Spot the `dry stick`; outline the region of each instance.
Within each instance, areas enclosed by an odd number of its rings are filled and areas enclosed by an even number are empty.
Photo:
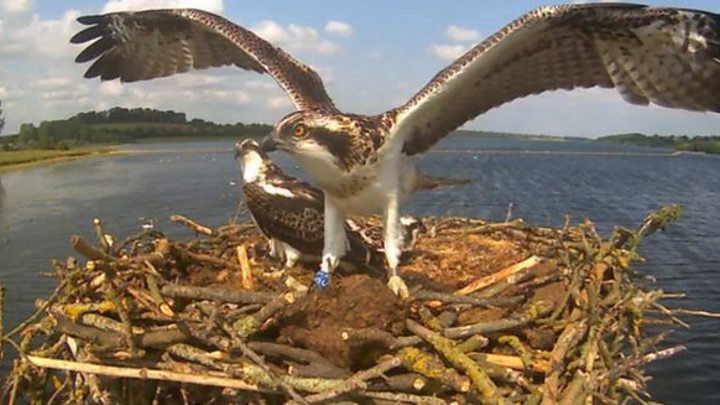
[[[393,403],[410,403],[428,405],[445,405],[448,403],[440,398],[429,396],[423,396],[411,394],[373,391],[363,391],[359,393],[366,397],[383,400]]]
[[[93,220],[94,228],[98,242],[101,248],[103,253],[108,254],[110,253],[110,246],[106,237],[105,236],[102,226],[102,222],[100,218],[96,217]]]
[[[450,328],[445,329],[444,336],[451,338],[462,338],[477,334],[485,334],[515,328],[529,323],[540,317],[545,315],[552,310],[551,304],[544,301],[537,301],[528,308],[523,315],[512,318],[498,320],[494,321],[482,322],[470,325]]]
[[[240,244],[242,245],[237,246],[236,250],[241,271],[242,286],[246,289],[252,289],[254,286],[253,280],[253,276],[248,258],[245,244]]]
[[[153,369],[110,366],[81,362],[53,359],[28,355],[26,358],[30,363],[38,367],[110,376],[146,380],[146,379],[213,386],[259,392],[270,392],[241,380],[224,377],[184,373]]]
[[[106,270],[105,293],[109,301],[113,303],[120,319],[123,325],[123,336],[126,342],[128,349],[133,356],[137,355],[138,353],[132,331],[132,324],[128,313],[125,308],[122,307],[122,303],[118,294],[114,286],[109,273]]]
[[[113,260],[110,256],[87,243],[83,238],[77,235],[75,235],[70,238],[72,248],[76,251],[84,256],[88,259],[93,260]]]
[[[687,347],[682,345],[679,345],[644,355],[631,358],[620,366],[606,372],[596,379],[597,380],[612,379],[619,377],[634,367],[670,357],[687,349]]]
[[[684,315],[698,316],[716,318],[720,318],[720,313],[716,312],[710,312],[702,310],[695,310],[687,309],[678,308],[670,310],[672,313]],[[662,298],[669,298],[669,294],[665,294]]]
[[[245,356],[249,358],[269,377],[272,382],[276,384],[289,396],[295,401],[301,404],[309,404],[306,400],[296,392],[294,388],[274,372],[255,351],[250,348],[243,340],[247,336],[241,336],[233,329],[220,320],[215,319],[215,323],[231,337],[231,344],[239,349]],[[278,302],[283,300],[279,298],[265,306],[259,313]],[[271,316],[274,311],[268,310],[269,315],[267,317]],[[261,325],[263,320],[258,323]]]
[[[175,214],[170,216],[170,221],[176,223],[183,225],[190,228],[198,233],[203,234],[210,236],[214,234],[213,230],[210,228],[202,225],[182,215]]]
[[[233,290],[224,288],[208,287],[196,287],[187,285],[171,284],[167,284],[162,287],[161,292],[164,296],[168,296],[172,298],[186,298],[196,300],[209,300],[230,303],[243,304],[268,303],[276,299],[278,295],[273,293],[255,292],[251,291]]]
[[[248,346],[255,351],[269,356],[284,357],[294,361],[315,366],[323,373],[321,377],[328,378],[347,378],[350,374],[347,370],[340,368],[334,365],[318,353],[310,350],[298,348],[270,342],[257,342],[248,342]],[[319,375],[315,375],[317,378]]]
[[[566,360],[567,355],[579,342],[585,335],[588,329],[586,320],[582,320],[565,328],[558,338],[554,348],[551,354],[549,367],[550,373],[546,376],[543,389],[542,405],[548,405],[557,403],[559,394],[558,390],[561,375],[564,370],[563,364]]]
[[[537,359],[526,364],[522,358],[518,356],[487,353],[470,353],[469,356],[474,360],[505,368],[519,370],[526,370],[543,373],[547,372],[549,368],[548,363],[540,359]]]
[[[380,363],[375,366],[357,373],[352,376],[339,385],[327,391],[309,396],[304,399],[311,403],[316,403],[325,401],[331,399],[348,392],[359,389],[364,390],[367,386],[366,381],[381,376],[386,372],[403,364],[399,357],[393,357]]]
[[[416,345],[422,342],[421,338],[417,336],[412,336],[396,337],[388,332],[375,328],[346,328],[341,333],[341,339],[345,341],[353,341],[363,343],[379,343],[384,347],[393,350]]]
[[[29,317],[25,321],[18,325],[9,332],[2,336],[2,339],[6,339],[13,336],[24,329],[30,324],[34,322],[39,315],[46,311],[46,310],[57,298],[60,293],[64,288],[67,282],[63,281],[56,287],[45,302]]]
[[[436,333],[407,318],[406,325],[408,329],[428,342],[446,358],[451,363],[455,366],[463,370],[470,378],[480,395],[481,400],[486,403],[498,403],[498,398],[497,389],[495,385],[483,370],[468,356],[455,348],[455,342]]]
[[[455,294],[460,295],[467,295],[505,279],[517,273],[535,266],[541,262],[540,258],[534,255],[520,262],[501,270],[487,276],[474,281],[466,286],[456,291]]]
[[[481,298],[470,296],[455,295],[451,294],[433,291],[422,290],[413,294],[411,298],[416,301],[438,301],[449,304],[467,304],[476,306],[491,307],[506,307],[515,305],[520,303],[526,298],[522,296],[504,297]]]
[[[417,373],[408,373],[404,374],[399,374],[391,376],[382,376],[382,382],[371,384],[368,388],[368,390],[379,391],[384,391],[388,390],[393,391],[399,391],[415,393],[423,390],[428,384],[428,378]]]
[[[403,361],[403,366],[407,369],[422,375],[426,377],[440,382],[458,392],[463,393],[467,393],[471,387],[469,379],[461,375],[454,369],[446,367],[442,360],[435,356],[415,347],[405,347],[397,352],[397,356]]]

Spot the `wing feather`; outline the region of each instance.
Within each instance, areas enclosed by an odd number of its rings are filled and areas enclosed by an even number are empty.
[[[469,120],[491,109],[518,98],[551,90],[596,87],[616,87],[625,101],[635,104],[653,104],[687,110],[720,112],[720,16],[703,11],[668,8],[655,8],[639,5],[617,4],[567,5],[540,8],[517,19],[489,38],[476,46],[440,72],[405,104],[388,112],[396,118],[392,133],[401,136],[404,152],[411,155],[425,151],[440,139]]]
[[[267,178],[266,183],[260,181],[243,184],[244,199],[255,223],[264,235],[269,238],[276,238],[290,245],[304,254],[320,258],[322,254],[324,235],[324,197],[321,190],[282,173],[279,169]],[[383,264],[383,256],[374,246],[367,244],[360,233],[346,224],[346,233],[348,240],[348,250],[342,260],[349,263],[369,265]],[[272,194],[262,185],[270,185],[283,191]]]
[[[83,63],[95,60],[85,73],[86,78],[100,77],[102,81],[118,78],[124,82],[131,82],[169,76],[190,70],[231,65],[247,70],[271,75],[288,95],[298,109],[318,108],[335,109],[333,102],[326,92],[320,76],[308,66],[303,64],[279,48],[275,47],[251,32],[221,17],[204,11],[192,9],[172,9],[135,12],[119,12],[78,18],[78,22],[89,26],[72,37],[71,42],[78,44],[96,40],[78,54],[76,62]]]

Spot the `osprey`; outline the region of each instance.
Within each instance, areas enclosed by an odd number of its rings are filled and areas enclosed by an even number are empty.
[[[322,191],[283,173],[281,169],[273,163],[254,140],[247,139],[235,144],[235,156],[242,172],[243,182],[242,190],[245,203],[256,226],[268,240],[272,257],[283,260],[286,267],[293,267],[297,261],[319,261],[322,255],[324,231],[324,199]],[[370,267],[383,265],[382,246],[382,238],[378,238],[379,228],[374,222],[348,218],[345,229],[348,241],[348,251],[342,260],[351,265],[361,264]],[[421,221],[413,217],[403,217],[401,221],[402,227],[402,241],[401,250],[405,252],[410,251],[419,235],[425,228]],[[437,179],[449,183],[455,181],[447,179]]]
[[[334,105],[316,71],[247,30],[209,12],[189,9],[158,10],[79,17],[79,22],[90,26],[72,37],[73,44],[96,40],[77,56],[76,62],[96,61],[87,69],[85,77],[129,82],[167,76],[189,70],[228,65],[271,75],[291,99],[297,110],[281,119],[265,143],[266,150],[276,148],[291,154],[324,192],[324,236],[323,257],[316,281],[322,286],[348,248],[344,221],[347,215],[381,214],[384,218],[384,251],[389,267],[389,287],[400,296],[407,296],[407,288],[396,272],[400,254],[400,206],[410,198],[421,175],[411,157],[424,152],[449,133],[480,114],[518,98],[551,90],[599,87],[616,88],[626,101],[636,104],[653,104],[692,111],[720,111],[720,15],[702,11],[621,3],[544,6],[523,15],[465,53],[441,71],[404,104],[375,116],[344,113]]]

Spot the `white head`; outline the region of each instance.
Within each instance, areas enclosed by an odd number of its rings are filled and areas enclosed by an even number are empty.
[[[260,148],[257,142],[251,139],[246,139],[235,143],[235,150],[236,151],[235,158],[239,165],[243,175],[243,180],[245,183],[252,182],[262,179],[270,171],[272,171],[274,166],[265,153]]]

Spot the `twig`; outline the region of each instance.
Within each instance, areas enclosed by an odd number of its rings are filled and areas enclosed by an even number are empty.
[[[393,357],[384,361],[369,369],[357,373],[352,376],[336,387],[324,392],[306,397],[306,400],[311,403],[316,403],[325,401],[331,399],[348,392],[359,389],[365,389],[367,385],[366,381],[383,375],[386,372],[403,364],[402,360],[397,357]]]
[[[231,303],[242,304],[269,303],[278,297],[278,295],[271,293],[236,290],[232,290],[224,288],[206,287],[198,287],[186,285],[172,284],[165,284],[161,289],[161,294],[174,298],[186,298],[196,300],[208,300]]]
[[[240,244],[236,249],[238,260],[240,265],[241,273],[241,277],[243,288],[248,290],[253,289],[254,285],[253,280],[253,276],[248,258],[246,249],[245,244]]]
[[[214,234],[213,230],[210,228],[200,224],[182,215],[175,214],[170,216],[170,221],[176,223],[183,225],[191,229],[200,234],[211,236]]]
[[[346,378],[351,374],[346,370],[335,366],[322,356],[314,351],[268,342],[259,342],[248,342],[248,346],[257,352],[270,356],[277,356],[314,366],[312,369],[321,371],[321,375],[313,375],[314,377],[333,378]]]
[[[587,322],[582,320],[565,328],[559,337],[550,357],[550,373],[546,376],[543,389],[542,405],[548,405],[557,403],[559,394],[559,380],[564,369],[563,365],[566,360],[567,355],[578,343],[585,335],[587,331]]]
[[[110,256],[87,243],[83,238],[77,235],[75,235],[70,238],[72,248],[76,251],[84,256],[88,259],[93,260],[111,260]]]
[[[398,351],[396,356],[401,359],[405,368],[426,377],[440,382],[458,392],[463,393],[467,393],[471,387],[468,378],[459,374],[455,369],[447,368],[443,362],[433,354],[428,353],[415,347],[405,347]]]
[[[532,268],[541,262],[540,258],[534,255],[520,262],[501,270],[487,276],[474,281],[466,286],[456,291],[455,294],[460,295],[467,295],[505,279],[517,273]]]
[[[95,228],[96,237],[101,248],[103,253],[109,254],[111,247],[105,234],[102,227],[102,222],[100,218],[96,217],[93,220],[94,230]]]
[[[552,308],[549,303],[542,301],[538,301],[522,314],[518,317],[478,323],[464,326],[449,328],[445,329],[444,336],[451,338],[462,338],[477,334],[486,334],[511,329],[525,325],[550,312]]]
[[[497,388],[484,371],[469,357],[464,353],[456,349],[454,342],[436,333],[407,318],[406,325],[410,331],[416,334],[428,342],[446,358],[451,363],[455,366],[463,370],[470,378],[478,392],[482,401],[486,403],[497,403],[499,398],[497,392]]]
[[[34,322],[38,316],[45,312],[50,305],[55,301],[60,293],[65,287],[66,284],[64,280],[55,288],[48,298],[33,314],[2,337],[4,339],[9,338],[13,336],[19,332],[23,330],[29,325]]]
[[[431,396],[421,396],[413,394],[372,391],[361,391],[360,395],[371,398],[387,401],[390,403],[410,403],[426,405],[446,405],[447,402],[439,398]]]
[[[90,363],[46,358],[28,355],[26,358],[30,363],[38,367],[55,369],[110,376],[117,377],[139,379],[143,380],[147,379],[213,386],[258,392],[269,392],[239,379],[206,375],[191,374],[146,368],[138,368],[111,366]]]

